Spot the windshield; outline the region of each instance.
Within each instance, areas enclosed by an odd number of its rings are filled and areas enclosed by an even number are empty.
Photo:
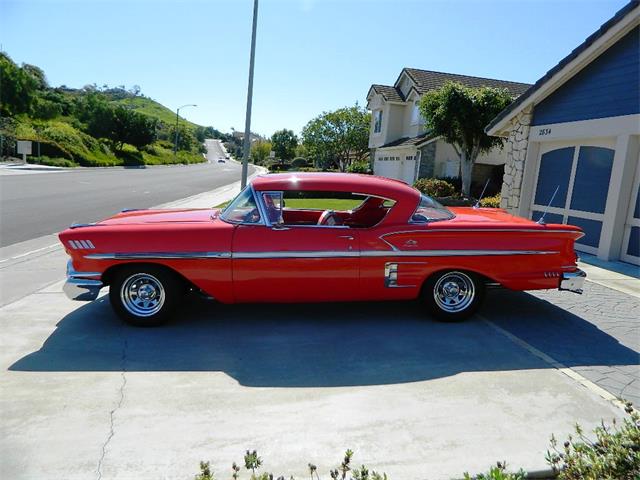
[[[247,223],[252,224],[261,223],[261,219],[252,190],[248,185],[224,210],[221,215],[222,219],[228,222],[235,223]]]
[[[445,207],[427,195],[422,194],[418,206],[410,219],[410,223],[424,223],[442,220],[446,220],[456,217],[453,213]]]

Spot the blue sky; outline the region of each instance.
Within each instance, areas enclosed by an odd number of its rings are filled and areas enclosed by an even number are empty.
[[[358,102],[363,105],[371,83],[393,84],[403,66],[533,83],[624,5],[626,0],[482,0],[435,1],[427,0],[260,0],[252,130],[267,135],[280,128],[291,128],[297,132],[318,113]],[[32,63],[44,69],[51,84],[78,87],[91,83],[128,86],[140,85],[144,94],[173,109],[185,103],[197,103],[199,108],[185,109],[183,114],[192,121],[227,131],[232,127],[243,130],[253,0],[110,0],[0,0],[0,44],[16,62]]]

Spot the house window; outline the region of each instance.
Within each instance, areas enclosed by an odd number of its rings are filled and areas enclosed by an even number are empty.
[[[379,133],[381,132],[382,122],[382,110],[376,110],[374,113],[374,133]]]
[[[414,125],[419,124],[421,121],[421,116],[418,103],[417,101],[413,103],[412,111],[411,124]]]

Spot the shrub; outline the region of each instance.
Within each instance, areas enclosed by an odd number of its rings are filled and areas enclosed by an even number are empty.
[[[50,158],[46,156],[42,156],[38,157],[28,157],[27,162],[31,164],[44,165],[51,166],[71,168],[79,166],[74,162],[64,158]]]
[[[518,472],[512,473],[506,471],[506,462],[497,462],[497,465],[493,467],[486,473],[482,473],[472,477],[469,473],[465,472],[464,475],[464,480],[473,480],[471,479],[480,480],[525,480],[527,477],[527,473],[521,469]]]
[[[347,167],[347,172],[352,173],[371,174],[372,172],[368,161],[355,161]]]
[[[273,172],[279,172],[286,171],[290,170],[291,166],[290,164],[286,163],[275,162],[269,165],[268,166],[269,170]]]
[[[629,415],[619,427],[613,419],[613,426],[607,426],[603,423],[594,429],[595,440],[588,439],[579,425],[575,425],[575,436],[570,435],[560,448],[554,436],[551,437],[551,450],[547,451],[546,458],[547,462],[558,474],[559,480],[598,480],[603,479],[632,480],[640,478],[640,414],[632,408],[631,403],[627,403],[625,411]]]
[[[493,208],[500,208],[501,198],[500,194],[498,194],[493,196],[482,198],[480,201],[480,206],[482,207]]]
[[[414,185],[414,187],[424,194],[434,197],[450,197],[454,195],[456,191],[453,185],[447,181],[433,178],[423,178],[417,180]]]
[[[292,160],[291,165],[292,169],[296,169],[297,170],[304,167],[310,167],[309,163],[306,158],[302,157],[297,157]]]

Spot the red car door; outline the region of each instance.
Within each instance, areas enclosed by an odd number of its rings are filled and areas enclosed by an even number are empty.
[[[358,232],[346,227],[316,226],[285,226],[243,225],[236,226],[232,246],[232,261],[234,297],[237,302],[303,302],[346,301],[359,299],[359,249]]]

